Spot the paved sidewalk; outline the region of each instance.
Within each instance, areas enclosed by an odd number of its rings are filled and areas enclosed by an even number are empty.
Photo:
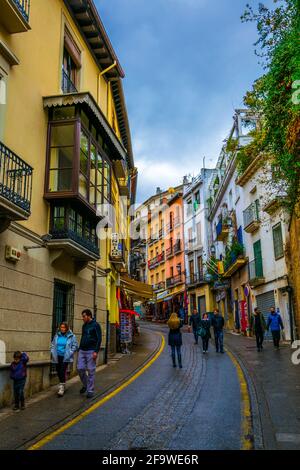
[[[248,378],[252,395],[252,402],[254,417],[254,426],[256,434],[256,448],[286,450],[300,449],[300,365],[293,365],[291,357],[294,350],[287,344],[282,345],[279,351],[274,350],[273,343],[268,341],[264,345],[264,350],[258,354],[255,339],[227,333],[225,337],[225,344],[235,355],[239,360]]]
[[[96,375],[95,390],[96,390],[95,397],[91,400],[79,394],[81,384],[78,378],[72,379],[67,386],[67,392],[63,398],[56,397],[57,387],[47,392],[42,394],[29,402],[25,411],[19,413],[7,412],[7,410],[0,410],[0,450],[23,449],[27,447],[39,438],[49,433],[83,411],[109,392],[117,387],[127,379],[133,375],[139,369],[153,356],[160,346],[161,340],[159,336],[143,330],[140,336],[135,340],[136,344],[131,355],[118,355],[110,361],[109,365],[100,368]]]

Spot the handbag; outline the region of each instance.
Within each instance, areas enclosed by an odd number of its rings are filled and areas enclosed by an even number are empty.
[[[207,332],[205,328],[201,327],[200,327],[197,332],[197,335],[201,337],[202,338],[204,338],[207,334]]]

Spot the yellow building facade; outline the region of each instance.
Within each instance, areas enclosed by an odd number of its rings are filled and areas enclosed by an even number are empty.
[[[127,206],[135,199],[136,170],[133,161],[128,120],[122,85],[124,74],[92,0],[33,0],[25,2],[21,0],[0,0],[0,270],[0,339],[2,363],[0,367],[0,407],[10,402],[10,386],[7,366],[15,350],[27,351],[30,358],[29,377],[27,387],[27,395],[49,386],[51,375],[49,348],[51,339],[60,321],[67,320],[77,336],[81,333],[81,310],[89,307],[95,314],[102,328],[103,339],[99,362],[104,362],[108,351],[107,342],[115,350],[115,324],[118,320],[117,288],[120,283],[120,275],[127,272],[127,256],[129,247]]]

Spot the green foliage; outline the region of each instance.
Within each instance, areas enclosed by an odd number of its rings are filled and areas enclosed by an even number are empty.
[[[244,100],[245,104],[255,111],[263,116],[261,135],[255,136],[254,141],[242,150],[238,158],[238,170],[243,172],[256,154],[263,152],[268,155],[273,167],[273,182],[285,180],[288,195],[287,202],[291,210],[300,199],[300,106],[293,98],[294,89],[293,84],[300,79],[300,0],[281,0],[281,6],[271,10],[261,4],[257,13],[248,5],[242,21],[256,21],[259,37],[255,45],[259,45],[263,56],[267,59],[266,63],[267,69],[265,75],[255,82],[252,91],[247,93]],[[274,3],[279,3],[279,0],[274,0]]]

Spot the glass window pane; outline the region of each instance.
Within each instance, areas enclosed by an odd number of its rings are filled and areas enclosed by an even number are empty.
[[[102,204],[102,191],[97,190],[96,198],[97,197],[96,203],[98,204]]]
[[[81,120],[84,125],[85,126],[88,131],[89,129],[89,119],[87,115],[82,111],[81,112]]]
[[[75,106],[66,106],[68,107],[54,108],[53,113],[53,120],[59,120],[70,119],[75,118]]]
[[[103,168],[103,161],[101,156],[98,152],[97,161],[97,186],[102,186],[102,182]]]
[[[80,172],[79,181],[79,192],[83,197],[87,199],[88,189],[88,185],[87,180],[83,174],[81,173]]]
[[[74,149],[74,147],[68,147],[64,148],[52,148],[50,154],[50,169],[65,169],[67,168],[72,169],[73,165]]]
[[[72,189],[72,169],[62,169],[58,170],[54,169],[56,170],[50,170],[49,175],[49,188],[48,188],[50,192],[61,191],[71,191]]]
[[[87,176],[88,174],[88,158],[81,150],[80,155],[80,170],[83,174]]]
[[[89,147],[88,138],[85,133],[81,132],[80,141],[80,146],[81,152],[85,154],[86,155],[88,155],[89,151]]]
[[[95,205],[96,191],[95,186],[91,185],[90,186],[90,193],[89,195],[90,199],[90,203],[93,205]]]
[[[90,182],[94,185],[96,185],[96,174],[97,158],[97,154],[96,149],[94,145],[92,145],[91,148],[91,153],[90,172]]]
[[[60,125],[52,126],[51,131],[51,147],[72,146],[74,145],[74,124],[68,124],[64,125]]]
[[[74,232],[76,232],[76,213],[74,209],[70,209],[69,216],[69,229],[73,231]]]

